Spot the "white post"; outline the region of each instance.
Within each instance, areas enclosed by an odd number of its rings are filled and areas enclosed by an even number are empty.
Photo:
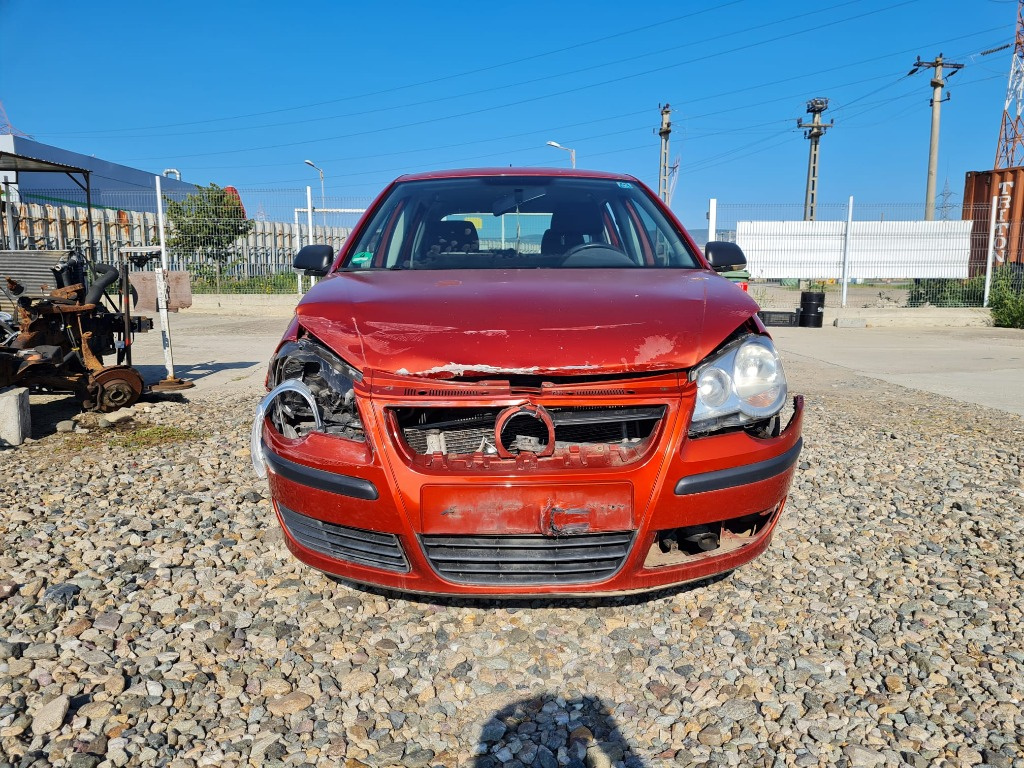
[[[708,242],[716,240],[717,218],[717,199],[712,197],[709,201],[709,207],[707,215],[708,223]]]
[[[307,222],[309,229],[309,235],[308,244],[313,244],[313,212],[311,192],[311,186],[306,186],[307,208],[306,206],[307,214]]]
[[[991,281],[995,251],[995,241],[996,219],[998,196],[993,196],[991,203],[991,208],[988,241],[989,245],[987,250],[985,280],[984,288],[983,307],[987,308],[989,304]]]
[[[844,238],[842,269],[842,284],[841,307],[846,309],[849,277],[849,265],[851,246],[851,235],[853,216],[854,197],[850,195],[849,199],[847,223]]]
[[[307,214],[309,230],[309,244],[312,244],[314,239],[313,220],[313,212],[311,192],[311,187],[307,185]],[[311,288],[316,282],[316,278],[312,276],[310,278],[310,282]]]
[[[14,206],[10,181],[5,179],[3,183],[5,190],[5,199],[6,203],[5,207],[7,231],[7,246],[9,250],[17,250],[16,233],[13,214]]]
[[[300,250],[302,246],[301,237],[301,231],[298,219],[298,213],[299,209],[294,209],[294,220],[295,242]],[[303,290],[302,272],[296,272],[297,282],[297,295],[301,298]]]
[[[161,338],[168,381],[174,381],[173,353],[169,328],[169,320],[167,306],[168,294],[165,273],[168,267],[166,245],[164,216],[162,202],[161,177],[157,174],[156,181],[157,215],[161,259],[160,265],[155,268],[157,302],[161,326]]]

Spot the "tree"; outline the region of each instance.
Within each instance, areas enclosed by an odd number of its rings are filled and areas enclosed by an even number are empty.
[[[168,246],[182,252],[204,256],[221,264],[232,254],[236,239],[249,234],[255,223],[247,218],[238,193],[232,188],[225,189],[211,183],[208,187],[198,187],[196,193],[188,194],[181,202],[165,197],[167,204],[166,214],[171,227]]]

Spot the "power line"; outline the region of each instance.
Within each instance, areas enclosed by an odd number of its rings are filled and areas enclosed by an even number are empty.
[[[236,133],[240,131],[299,125],[307,123],[341,119],[348,119],[397,110],[406,110],[410,108],[491,93],[497,90],[514,88],[536,84],[630,62],[683,49],[692,49],[693,42],[686,43],[594,65],[556,73],[499,86],[492,84],[479,90],[461,92],[447,96],[347,113],[336,115],[315,117],[299,120],[276,123],[267,123],[259,125],[224,128],[190,132],[189,135],[203,135],[221,133]],[[865,0],[847,0],[847,2],[826,8],[793,15],[764,24],[756,25],[715,36],[703,38],[701,42],[708,43],[732,37],[752,31],[757,31],[769,27],[790,22],[801,18],[831,11],[844,6],[859,3]],[[56,138],[74,138],[93,137],[99,139],[154,138],[173,136],[179,136],[180,132],[165,134],[102,136],[95,135],[101,133],[114,133],[119,134],[124,131],[135,130],[150,130],[146,129],[119,128],[102,131],[39,134]],[[723,51],[671,65],[606,82],[609,83],[658,71],[664,69],[696,62],[742,49],[742,48],[729,51]],[[804,31],[816,31],[821,28],[891,9],[886,7],[817,27]],[[176,127],[191,124],[200,124],[214,121],[195,121],[195,123],[169,124],[164,126],[154,126],[153,129]],[[803,30],[792,34],[750,45],[760,45],[797,34],[802,34]],[[905,0],[905,2],[891,7],[897,7],[919,1],[920,0]],[[735,0],[725,5],[731,5],[746,0]],[[349,97],[338,101],[350,100],[360,97]],[[400,90],[410,86],[402,86],[392,90]],[[553,95],[563,95],[569,91],[563,91]],[[474,73],[469,71],[460,76]],[[490,67],[479,71],[487,71]],[[321,102],[325,104],[335,102]],[[608,38],[602,38],[599,42]],[[607,83],[597,83],[602,85]]]
[[[744,2],[749,0],[732,0],[723,3],[717,2],[708,8],[628,30],[528,56],[521,57],[485,67],[478,68],[427,80],[345,97],[278,109],[202,120],[163,124],[151,126],[109,129],[104,131],[88,132],[77,134],[40,134],[62,136],[79,135],[83,136],[99,133],[109,133],[136,130],[148,130],[173,127],[180,127],[249,118],[300,110],[389,94],[404,90],[426,86],[499,69],[510,66],[520,66],[526,62],[531,61],[593,45],[684,20]],[[845,5],[862,0],[849,0]]]
[[[404,128],[415,127],[526,104],[549,98],[574,94],[580,91],[613,84],[733,53],[747,50],[873,15],[917,2],[920,0],[904,0],[898,3],[853,16],[833,21],[726,50],[663,66],[586,85],[577,85],[572,88],[488,107],[478,107],[472,110],[423,120],[335,136],[238,149],[178,155],[163,155],[158,157],[130,158],[131,162],[156,160],[183,159],[277,149],[294,146],[303,146],[328,141],[335,141]],[[488,88],[485,92],[490,93],[494,89]],[[768,25],[758,25],[758,30]],[[861,0],[850,0],[855,3]]]
[[[428,152],[465,146],[469,144],[479,144],[497,141],[504,141],[510,138],[521,137],[546,132],[549,128],[542,128],[535,131],[520,132],[513,134],[466,142],[408,150],[398,150],[373,156],[361,155],[355,157],[337,158],[331,158],[327,160],[333,162],[338,160],[365,159],[369,157],[378,157],[398,155],[409,155],[421,152]],[[746,104],[731,108],[688,117],[687,122],[702,119],[748,107],[773,103],[777,101],[790,100],[793,96],[786,96],[775,99],[766,100],[755,104]],[[608,118],[600,118],[578,123],[574,123],[564,127],[575,127],[581,125],[641,115],[648,113],[648,108],[613,116]],[[215,169],[228,169],[266,167],[284,167],[292,163],[271,163],[267,164],[216,166],[199,166],[200,168]],[[948,39],[927,44],[928,45],[941,45],[990,33],[993,29],[986,29]],[[759,84],[751,87],[716,93],[715,95],[694,100],[694,102],[720,98],[752,89],[762,89],[766,84]],[[899,78],[899,80],[887,84],[880,89],[876,89],[850,102],[846,106],[857,103],[875,93],[906,78]],[[864,63],[884,59],[900,54],[902,52],[894,52],[886,55],[866,59],[858,63]],[[408,170],[408,166],[394,169],[379,169],[362,175],[394,171]],[[300,182],[305,180],[304,176],[302,179],[274,180],[259,183],[273,183]],[[494,157],[507,156],[506,152],[499,152],[475,156],[477,157]],[[805,79],[806,75],[774,81],[775,84],[794,80]],[[858,117],[874,108],[869,108],[856,112],[847,119],[853,119]],[[845,64],[825,70],[819,70],[815,75],[836,69],[845,69],[849,65]],[[855,83],[866,82],[871,79],[878,79],[888,76],[884,75],[877,78],[858,79]],[[617,131],[607,134],[599,134],[594,138],[599,138],[609,135],[614,135],[624,131]],[[847,83],[840,86],[829,86],[834,90],[846,87],[851,83]],[[512,152],[526,151],[530,148],[512,150]],[[701,161],[697,161],[690,166],[696,168]],[[431,164],[435,167],[440,164],[433,160]],[[343,174],[343,178],[349,178],[352,174]],[[613,153],[628,150],[612,150]],[[737,149],[725,154],[730,155]],[[693,138],[703,138],[698,135]],[[740,146],[739,150],[745,149]],[[994,29],[1001,29],[1001,26]],[[630,132],[627,128],[625,132]],[[710,162],[714,162],[713,158]]]

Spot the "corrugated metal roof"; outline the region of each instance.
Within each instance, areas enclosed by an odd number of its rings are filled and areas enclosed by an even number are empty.
[[[88,174],[90,170],[47,160],[38,159],[12,153],[0,151],[0,171],[33,172],[48,172],[81,173]]]

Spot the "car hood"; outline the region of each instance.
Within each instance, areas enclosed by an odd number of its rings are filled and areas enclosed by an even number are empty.
[[[313,287],[296,308],[298,323],[357,368],[378,370],[403,375],[444,378],[509,374],[606,375],[686,369],[696,364],[757,311],[757,304],[736,286],[711,273],[696,270],[540,269],[533,270],[425,271],[366,271],[334,274]]]

